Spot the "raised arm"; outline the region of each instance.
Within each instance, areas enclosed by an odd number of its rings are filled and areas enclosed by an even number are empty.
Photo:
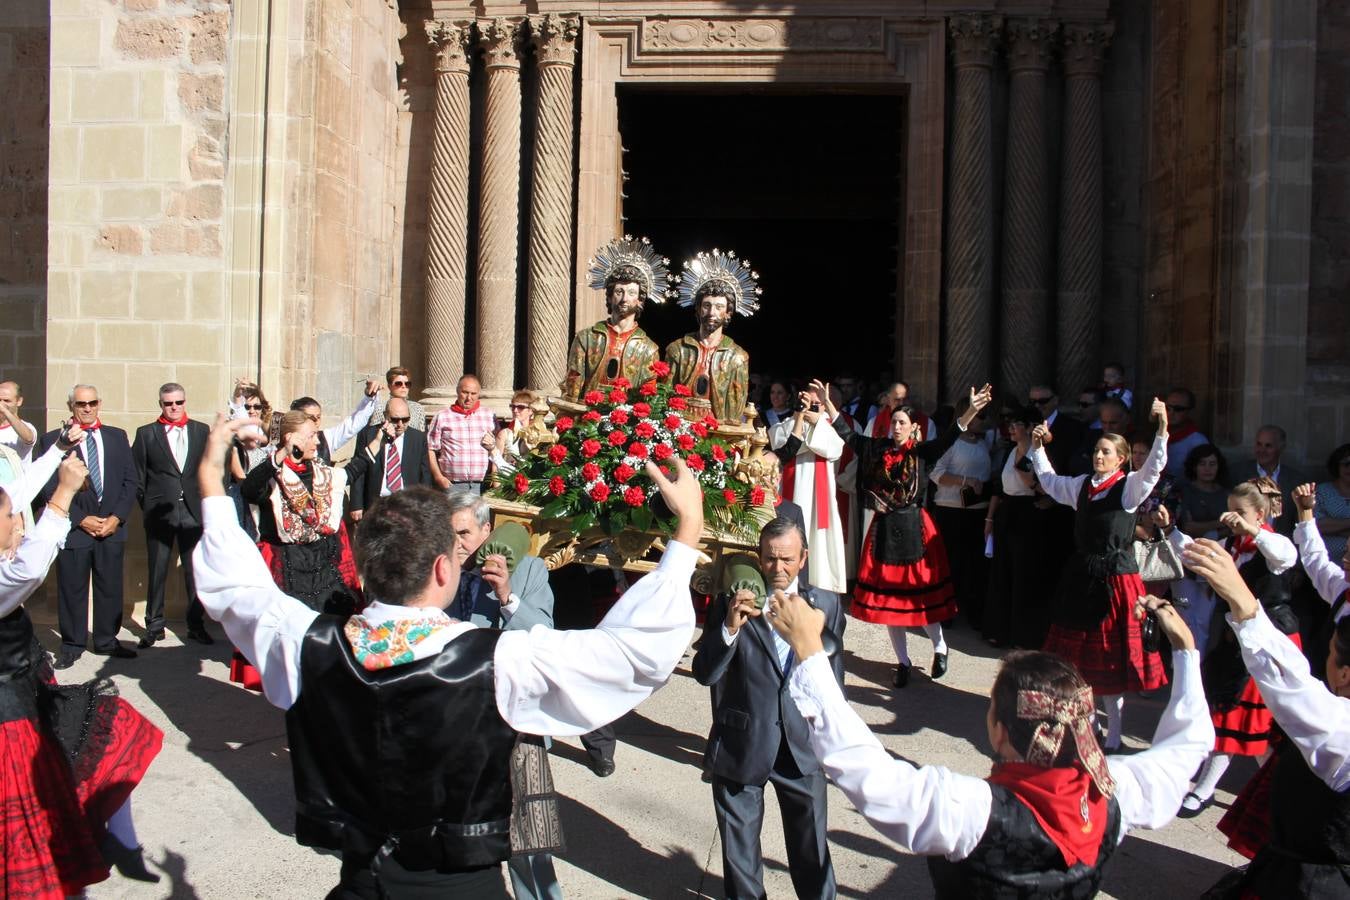
[[[1043,425],[1038,425],[1033,432],[1033,446],[1029,456],[1040,486],[1047,496],[1059,503],[1076,509],[1082,483],[1087,476],[1063,476],[1056,474],[1041,442],[1048,431]]]
[[[1350,587],[1344,568],[1329,558],[1319,529],[1314,519],[1315,503],[1315,484],[1303,484],[1293,490],[1293,500],[1298,509],[1298,523],[1295,527],[1294,537],[1304,569],[1319,595],[1329,604],[1335,603]]]
[[[1140,469],[1127,475],[1122,498],[1122,505],[1126,511],[1133,512],[1148,498],[1164,472],[1167,462],[1167,441],[1168,437],[1166,403],[1155,397],[1152,402],[1150,413],[1156,424],[1155,438],[1144,466]]]
[[[375,409],[378,395],[383,385],[373,380],[367,380],[364,395],[355,410],[345,420],[323,431],[331,453],[336,452],[356,435],[368,424]]]
[[[25,602],[42,583],[59,550],[63,547],[71,525],[69,514],[70,503],[88,475],[88,470],[78,456],[72,455],[59,463],[57,486],[37,524],[25,536],[12,560],[0,561],[0,616],[7,616]],[[10,514],[18,509],[11,500]]]
[[[12,506],[12,511],[19,511],[32,505],[33,500],[57,471],[65,454],[73,443],[63,439],[58,441],[39,457],[31,461],[18,479],[4,486],[5,493],[9,496]],[[74,426],[68,434],[75,433],[83,434],[79,426]],[[78,442],[78,435],[73,441]]]

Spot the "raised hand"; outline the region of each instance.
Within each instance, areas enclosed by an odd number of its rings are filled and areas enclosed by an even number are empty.
[[[73,454],[64,458],[58,467],[58,488],[68,488],[71,494],[80,490],[84,484],[89,472],[84,462],[77,456]]]
[[[1166,435],[1168,431],[1167,418],[1167,407],[1164,401],[1154,396],[1150,408],[1150,418],[1154,419],[1157,423],[1157,435]]]
[[[1152,612],[1155,616],[1159,626],[1167,637],[1174,650],[1196,650],[1193,634],[1184,620],[1170,601],[1153,595],[1143,595],[1136,600],[1135,617],[1142,620],[1147,613]]]
[[[504,606],[508,604],[511,592],[510,577],[506,559],[502,554],[490,554],[485,560],[481,568],[481,574],[484,581],[488,583],[499,600],[500,604]]]
[[[668,478],[651,458],[645,463],[645,469],[669,508],[677,516],[677,525],[674,539],[691,547],[697,546],[703,530],[703,492],[700,484],[683,460],[677,454],[668,461],[673,464],[675,478]]]
[[[1160,503],[1153,511],[1150,515],[1150,519],[1155,526],[1161,529],[1167,529],[1171,524],[1171,517],[1170,512],[1165,505]]]
[[[376,397],[384,388],[384,384],[374,379],[366,379],[364,391],[367,397]]]
[[[757,602],[754,593],[749,590],[741,590],[734,595],[729,604],[725,624],[729,633],[735,635],[748,619],[761,616],[763,611]]]
[[[1036,425],[1032,430],[1031,434],[1033,446],[1038,448],[1042,447],[1051,442],[1052,438],[1049,427],[1042,423]]]
[[[1244,518],[1236,512],[1228,511],[1221,514],[1219,518],[1220,523],[1225,526],[1235,535],[1245,535],[1253,537],[1259,534],[1261,529]]]
[[[1312,520],[1316,502],[1316,483],[1308,483],[1297,486],[1292,493],[1292,498],[1298,510],[1298,518],[1300,522]]]
[[[823,649],[822,635],[825,625],[825,613],[813,607],[797,594],[787,595],[781,590],[776,590],[769,603],[769,622],[782,638],[790,644],[798,660],[803,661]]]
[[[256,424],[247,419],[228,420],[224,414],[218,411],[197,471],[201,497],[224,496],[224,476],[227,457],[236,440],[246,447],[258,446],[262,441]],[[289,453],[291,441],[296,435],[290,435],[284,452]]]
[[[820,401],[828,415],[832,418],[836,415],[836,409],[830,398],[829,383],[825,383],[817,379],[813,379],[809,384],[810,391],[821,397]]]
[[[987,406],[992,400],[992,388],[989,383],[985,383],[977,392],[973,386],[970,390],[970,405],[977,413]]]

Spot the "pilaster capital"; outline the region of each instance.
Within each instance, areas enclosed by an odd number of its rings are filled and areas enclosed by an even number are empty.
[[[489,19],[478,19],[479,40],[485,52],[487,69],[502,68],[520,69],[520,55],[524,18],[520,16],[500,16]]]
[[[1059,27],[1058,22],[1048,19],[1026,18],[1008,19],[1005,29],[1009,72],[1028,71],[1044,71],[1048,69]]]
[[[564,14],[549,13],[529,17],[531,38],[539,65],[574,65],[576,46],[575,42],[580,30],[580,17],[575,14]]]
[[[473,24],[471,20],[436,20],[430,19],[424,21],[424,27],[429,43],[436,51],[436,69],[439,74],[449,72],[468,74],[470,66],[468,51]]]
[[[1114,33],[1114,22],[1107,21],[1098,23],[1065,23],[1062,30],[1063,58],[1064,73],[1067,77],[1082,76],[1101,77],[1105,53]]]
[[[970,14],[958,14],[948,18],[948,31],[951,41],[953,62],[956,68],[977,67],[992,68],[995,52],[1002,32],[1003,18],[998,15]]]

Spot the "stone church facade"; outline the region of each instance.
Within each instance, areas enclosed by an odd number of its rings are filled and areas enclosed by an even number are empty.
[[[23,383],[28,417],[53,425],[75,381],[99,385],[108,421],[129,427],[153,418],[158,383],[181,381],[198,417],[222,405],[235,375],[258,377],[275,404],[310,393],[333,415],[355,403],[361,377],[408,364],[434,407],[464,370],[479,373],[489,402],[501,403],[515,386],[555,387],[572,330],[601,316],[602,300],[586,287],[586,263],[594,248],[627,230],[624,102],[660,93],[713,91],[748,98],[775,91],[795,96],[874,95],[898,99],[896,121],[862,120],[842,138],[867,142],[872,128],[899,129],[894,196],[884,257],[847,261],[881,271],[887,291],[823,304],[830,314],[885,322],[887,358],[867,365],[903,374],[921,402],[936,404],[987,378],[1009,393],[1049,379],[1068,397],[1097,379],[1104,360],[1122,360],[1139,395],[1185,384],[1201,396],[1200,423],[1223,445],[1245,449],[1259,424],[1274,420],[1289,429],[1293,457],[1315,466],[1350,433],[1350,312],[1350,11],[1334,0],[985,0],[807,0],[748,4],[737,0],[12,0],[0,7],[0,343],[3,375]],[[670,125],[670,141],[707,140],[757,126],[752,115]],[[775,329],[770,294],[757,328]],[[671,183],[669,192],[700,191],[699,183]]]

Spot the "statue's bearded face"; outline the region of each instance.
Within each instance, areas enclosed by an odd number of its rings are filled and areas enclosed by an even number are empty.
[[[712,295],[706,295],[699,299],[696,309],[696,315],[701,328],[706,333],[710,333],[724,327],[729,323],[731,316],[728,299],[724,296]]]
[[[640,286],[637,282],[620,282],[611,286],[607,300],[608,313],[617,320],[640,313],[643,305]]]

